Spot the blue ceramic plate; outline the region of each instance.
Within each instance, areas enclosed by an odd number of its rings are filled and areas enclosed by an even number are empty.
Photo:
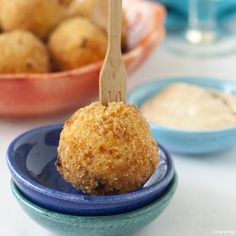
[[[154,138],[156,139],[170,151],[175,153],[188,154],[206,154],[226,150],[230,148],[236,144],[236,127],[232,127],[224,129],[211,130],[201,131],[188,131],[179,129],[175,129],[161,126],[152,123],[151,128]],[[169,85],[179,82],[183,82],[197,85],[205,88],[209,88],[216,89],[222,91],[226,93],[230,93],[236,95],[236,83],[234,82],[214,79],[204,78],[173,78],[171,79],[164,79],[158,80],[144,84],[138,87],[131,92],[128,99],[129,102],[141,107],[143,103],[154,95],[157,94]]]
[[[160,146],[160,151],[161,161],[151,178],[147,182],[141,190],[126,194],[110,196],[93,196],[84,194],[73,187],[65,181],[58,173],[55,166],[55,162],[57,155],[57,149],[60,133],[62,129],[62,125],[52,125],[31,130],[16,138],[11,144],[8,150],[7,159],[12,176],[15,182],[22,192],[33,202],[45,208],[58,212],[78,215],[87,215],[91,216],[102,215],[108,215],[121,213],[137,209],[151,203],[163,194],[168,186],[174,175],[174,166],[168,153]]]

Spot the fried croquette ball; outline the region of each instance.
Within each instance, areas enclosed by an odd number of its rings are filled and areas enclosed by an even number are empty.
[[[68,8],[67,12],[67,16],[80,16],[89,18],[92,22],[96,24],[101,28],[107,33],[107,28],[108,22],[107,24],[108,16],[108,11],[107,7],[108,5],[107,1],[103,0],[74,0],[70,5]],[[122,13],[122,29],[121,42],[122,48],[126,48],[125,47],[127,43],[128,35],[128,21],[124,10]]]
[[[66,8],[61,4],[59,4],[58,0],[3,0],[1,19],[2,26],[5,31],[10,31],[20,29],[26,30],[30,31],[39,37],[43,39],[47,38],[49,34],[61,21],[65,17]]]
[[[76,18],[69,19],[62,23],[52,34],[49,41],[49,47],[56,66],[59,70],[69,70],[81,67],[88,64],[102,60],[105,56],[107,43],[107,38],[103,32],[95,25],[85,18],[76,17]]]
[[[0,35],[0,73],[44,73],[49,71],[49,55],[46,47],[36,36],[29,32],[25,31],[14,31],[12,32],[4,33]]]
[[[99,101],[77,111],[65,124],[59,141],[57,166],[59,173],[71,184],[85,193],[96,195],[109,195],[126,193],[140,189],[150,177],[154,171],[159,161],[157,146],[151,135],[148,124],[135,106],[127,104],[112,102],[107,107],[102,105]]]

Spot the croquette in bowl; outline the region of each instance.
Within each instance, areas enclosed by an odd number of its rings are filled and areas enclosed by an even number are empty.
[[[78,68],[104,59],[106,52],[107,42],[107,38],[103,31],[88,19],[80,17],[76,17],[67,20],[62,23],[52,34],[49,41],[49,47],[51,54],[57,69],[62,70],[70,70]]]
[[[21,30],[11,32],[3,33],[0,36],[0,73],[4,74],[9,73],[7,74],[14,73],[45,73],[49,72],[49,66],[50,68],[49,62],[50,60],[48,51],[46,47],[36,36],[29,32]]]
[[[8,31],[16,30],[21,29],[30,31],[39,37],[43,39],[47,38],[51,32],[64,18],[66,12],[66,8],[56,0],[2,0],[0,19],[2,26],[3,30]]]
[[[95,24],[102,29],[103,29],[106,34],[107,34],[108,19],[108,10],[107,5],[108,7],[108,0],[74,0],[69,6],[67,10],[67,17],[80,16],[88,18]],[[122,26],[121,43],[122,49],[125,49],[126,47],[128,36],[128,22],[127,17],[125,11],[123,11],[122,14]]]

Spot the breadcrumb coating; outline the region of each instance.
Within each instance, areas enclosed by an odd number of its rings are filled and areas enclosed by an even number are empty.
[[[159,161],[157,146],[151,135],[148,124],[136,107],[128,104],[112,102],[107,107],[103,106],[99,101],[79,110],[65,123],[59,142],[57,166],[59,173],[71,184],[85,193],[96,195],[109,195],[126,193],[134,191],[143,186],[153,173]]]

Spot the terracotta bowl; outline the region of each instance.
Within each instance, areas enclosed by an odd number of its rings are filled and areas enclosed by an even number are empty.
[[[12,74],[0,75],[0,117],[25,118],[34,117],[60,113],[75,109],[88,103],[98,95],[98,76],[103,62],[99,62],[81,68],[69,71],[45,74]],[[164,34],[163,22],[165,17],[165,10],[161,5],[147,1],[129,0],[123,4],[127,13],[129,24],[129,29],[128,50],[123,56],[129,75],[133,72],[147,59],[150,54],[160,42]]]

